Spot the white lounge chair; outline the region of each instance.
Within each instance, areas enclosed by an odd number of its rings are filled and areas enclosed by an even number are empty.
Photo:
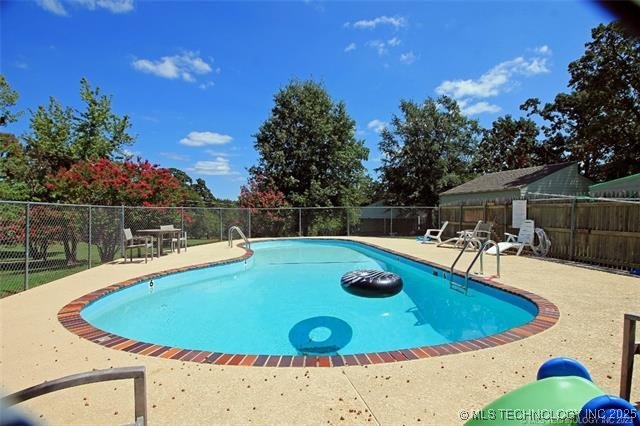
[[[535,251],[533,247],[535,229],[534,220],[525,220],[521,225],[517,236],[509,233],[505,233],[507,238],[506,241],[498,243],[497,245],[490,248],[485,252],[496,256],[496,251],[498,250],[502,253],[507,250],[512,249],[517,249],[516,255],[520,255],[525,247],[529,247],[531,250]]]
[[[445,221],[439,229],[427,229],[421,242],[424,244],[429,243],[436,241],[440,244],[442,242],[441,237],[443,233],[449,222]]]
[[[492,223],[486,223],[481,220],[479,220],[473,230],[465,230],[457,232],[458,236],[450,238],[436,245],[439,247],[447,244],[451,244],[455,247],[461,247],[467,240],[471,240],[474,247],[479,249],[482,243],[490,238],[492,229]]]

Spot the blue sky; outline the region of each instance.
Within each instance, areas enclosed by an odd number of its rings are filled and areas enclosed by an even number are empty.
[[[367,168],[372,172],[379,164],[378,131],[390,120],[402,98],[419,101],[443,93],[456,97],[465,111],[486,126],[503,113],[520,116],[519,105],[530,96],[548,100],[567,87],[567,64],[580,56],[594,26],[612,19],[592,3],[582,2],[315,2],[182,2],[115,0],[43,0],[35,2],[1,2],[1,70],[20,95],[19,109],[33,109],[53,96],[66,105],[79,105],[79,81],[83,76],[112,96],[114,111],[131,116],[137,140],[129,151],[163,166],[184,169],[192,178],[203,177],[217,197],[236,198],[247,176],[246,169],[257,161],[252,136],[270,112],[274,93],[293,78],[321,80],[335,100],[343,100],[357,124],[358,134],[371,150]],[[29,124],[27,115],[9,127],[7,131],[22,134]]]

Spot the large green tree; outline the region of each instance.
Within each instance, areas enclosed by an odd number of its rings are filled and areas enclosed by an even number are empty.
[[[255,147],[259,155],[259,163],[250,169],[251,175],[265,177],[256,180],[273,182],[289,204],[297,206],[329,206],[356,205],[360,203],[362,196],[360,188],[365,178],[365,169],[362,163],[369,155],[363,141],[355,138],[355,121],[347,114],[344,102],[334,102],[323,85],[313,81],[293,81],[276,94],[270,116],[260,127],[255,137]]]
[[[462,183],[470,177],[470,159],[478,140],[480,131],[478,123],[462,114],[456,101],[448,97],[444,96],[437,99],[428,98],[421,104],[406,100],[400,101],[400,115],[393,115],[389,128],[383,129],[379,148],[382,154],[382,165],[377,170],[380,174],[381,182],[385,189],[387,202],[398,205],[434,205],[437,201],[440,192]]]
[[[538,128],[534,121],[528,118],[513,119],[509,114],[495,120],[492,124],[491,128],[482,130],[482,138],[473,156],[472,168],[475,173],[488,173],[528,167],[543,164],[541,152],[542,148],[537,139],[539,132]]]
[[[7,133],[0,133],[0,200],[7,200],[28,201],[33,190],[29,185],[35,183],[30,177],[31,171],[29,167],[23,147],[15,136],[15,135]]]
[[[84,110],[77,111],[74,120],[74,140],[71,146],[71,151],[76,160],[94,159],[99,158],[123,159],[124,155],[123,147],[133,143],[134,137],[129,133],[131,125],[128,115],[119,116],[112,111],[111,97],[101,94],[99,87],[92,88],[88,80],[82,78],[80,95],[85,106]]]
[[[535,98],[527,100],[520,108],[545,120],[542,128],[545,138],[547,161],[574,160],[579,162],[586,176],[596,180],[607,180],[640,172],[640,92],[640,40],[628,31],[617,21],[606,25],[602,24],[592,30],[592,40],[587,43],[583,57],[570,63],[568,69],[570,74],[569,93],[559,93],[552,102],[543,105]]]
[[[216,205],[217,200],[202,178],[197,178],[194,184],[192,179],[188,174],[181,170],[176,168],[169,168],[170,173],[178,180],[186,191],[186,204],[194,206],[208,206],[210,207]]]
[[[0,158],[12,159],[0,163],[0,179],[12,179],[12,193],[1,194],[14,198],[50,201],[49,192],[44,186],[47,177],[64,168],[68,168],[78,161],[91,161],[103,158],[115,160],[122,159],[124,147],[133,142],[134,138],[129,132],[131,125],[128,116],[120,116],[112,111],[111,98],[101,94],[98,88],[93,89],[86,79],[82,79],[80,94],[83,101],[83,108],[76,110],[62,105],[52,96],[47,105],[38,107],[31,112],[29,129],[23,137],[24,144],[17,144],[7,139],[3,142]],[[29,194],[15,194],[16,188],[27,188]],[[28,173],[16,174],[17,169],[28,169]],[[3,170],[7,165],[11,165],[14,172]]]
[[[17,121],[22,113],[13,111],[12,110],[15,106],[19,97],[18,92],[12,89],[9,84],[4,75],[0,75],[0,126],[5,126],[13,122]]]

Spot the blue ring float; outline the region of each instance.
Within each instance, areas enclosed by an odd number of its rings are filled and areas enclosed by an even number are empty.
[[[350,342],[353,335],[353,331],[349,324],[339,318],[327,316],[319,316],[306,319],[299,322],[292,327],[289,333],[289,340],[292,346],[296,348],[302,355],[331,354],[335,354]],[[330,335],[326,338],[322,340],[314,340],[311,333],[318,328],[325,328],[330,330]]]

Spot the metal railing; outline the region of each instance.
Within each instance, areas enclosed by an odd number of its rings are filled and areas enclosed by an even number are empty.
[[[449,284],[450,288],[464,293],[465,295],[468,291],[468,282],[472,267],[479,259],[480,263],[480,270],[478,275],[484,275],[483,257],[485,252],[489,247],[491,245],[496,248],[496,277],[500,278],[500,251],[496,242],[492,240],[483,241],[478,238],[471,236],[464,237],[464,243],[461,249],[450,268],[449,275]],[[474,243],[478,245],[478,250],[469,264],[465,272],[464,279],[464,284],[455,282],[454,268],[462,256],[469,245],[473,245]]]
[[[134,424],[137,426],[147,426],[147,420],[146,387],[145,370],[145,366],[135,366],[100,370],[76,374],[53,380],[21,390],[1,399],[0,403],[5,406],[10,406],[16,404],[53,392],[77,386],[107,381],[130,379],[134,379]]]
[[[156,228],[162,225],[172,225],[189,233],[189,246],[224,241],[226,230],[235,225],[246,231],[247,239],[266,237],[333,236],[378,236],[413,237],[439,225],[438,207],[395,207],[379,206],[357,207],[293,207],[271,208],[179,207],[155,207],[55,204],[35,202],[0,201],[0,297],[7,296],[123,257],[125,246],[122,229],[130,228],[135,236],[137,230]]]
[[[233,226],[229,228],[228,235],[228,245],[230,248],[233,247],[233,231],[234,231],[244,240],[246,248],[250,250],[250,243],[249,241],[239,226]]]

